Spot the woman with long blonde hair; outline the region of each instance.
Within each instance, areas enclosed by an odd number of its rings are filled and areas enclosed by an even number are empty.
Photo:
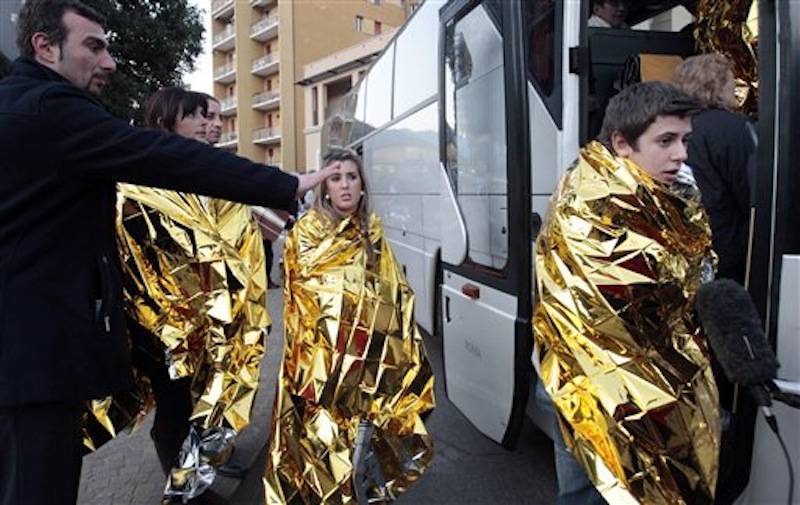
[[[285,283],[284,292],[285,349],[271,425],[271,437],[264,478],[266,503],[333,503],[391,501],[417,479],[433,459],[432,442],[421,417],[434,408],[433,375],[425,348],[414,319],[414,296],[388,245],[378,216],[371,212],[367,186],[360,157],[351,150],[333,149],[325,158],[325,163],[340,162],[340,172],[328,178],[321,186],[313,207],[299,219],[287,236],[284,254]]]

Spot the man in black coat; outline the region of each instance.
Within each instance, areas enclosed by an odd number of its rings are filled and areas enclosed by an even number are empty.
[[[114,233],[116,182],[160,187],[282,209],[338,169],[334,164],[312,174],[294,176],[166,132],[134,128],[108,113],[96,99],[116,66],[107,49],[103,16],[77,0],[27,0],[18,17],[18,44],[21,55],[12,65],[11,74],[0,81],[0,442],[0,504],[63,504],[76,503],[82,451],[78,416],[83,400],[103,397],[129,386],[132,380],[125,334],[119,266]]]

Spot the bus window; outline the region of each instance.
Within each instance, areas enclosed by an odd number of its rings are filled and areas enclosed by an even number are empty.
[[[545,96],[550,96],[554,90],[555,68],[555,0],[533,0],[525,3],[525,18],[528,41],[528,69],[540,92]]]
[[[528,80],[536,91],[556,126],[562,127],[561,59],[561,50],[563,43],[560,26],[561,22],[563,5],[555,0],[528,0],[523,5],[527,75]]]
[[[500,270],[505,266],[508,252],[507,195],[506,117],[505,107],[503,47],[499,28],[494,24],[498,18],[481,5],[447,27],[445,37],[445,53],[447,57],[445,72],[445,126],[447,133],[447,170],[465,221],[469,240],[468,258],[478,265]]]

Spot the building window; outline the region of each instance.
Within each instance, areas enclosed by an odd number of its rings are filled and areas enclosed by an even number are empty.
[[[319,122],[319,88],[316,86],[314,86],[311,91],[312,91],[312,96],[311,98],[312,102],[312,126],[318,126]]]
[[[377,35],[381,34],[382,30],[382,23],[378,21],[375,21],[374,24],[374,34]]]
[[[364,17],[359,15],[358,14],[355,18],[355,30],[358,32],[363,32],[364,30]]]

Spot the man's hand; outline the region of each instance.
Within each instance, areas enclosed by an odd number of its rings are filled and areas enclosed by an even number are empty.
[[[340,170],[341,166],[339,161],[335,161],[320,169],[313,172],[297,175],[299,182],[296,194],[297,198],[302,198],[308,190],[312,189],[332,175]]]

